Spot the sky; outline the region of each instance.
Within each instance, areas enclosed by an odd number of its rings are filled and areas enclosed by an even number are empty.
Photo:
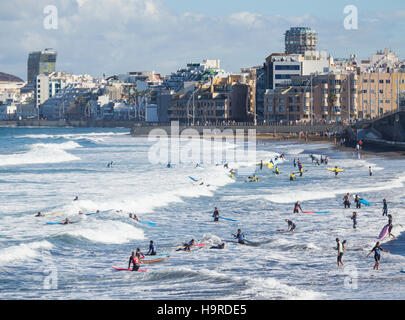
[[[191,62],[200,62],[204,59],[220,59],[222,68],[230,72],[239,72],[240,68],[261,65],[267,56],[274,52],[284,52],[284,32],[292,26],[307,26],[316,30],[319,38],[318,49],[325,50],[334,57],[347,57],[354,53],[361,59],[369,57],[378,50],[388,48],[396,52],[401,58],[405,58],[405,2],[398,0],[375,1],[371,0],[291,0],[285,1],[257,0],[50,0],[0,0],[0,72],[10,73],[26,80],[27,76],[27,60],[29,52],[49,48],[55,49],[58,53],[56,70],[79,74],[90,74],[97,77],[133,71],[153,71],[167,75]],[[358,11],[358,30],[348,30],[344,28],[345,13],[344,8],[348,5],[354,5]],[[50,5],[57,9],[57,29],[46,27],[50,21],[50,13],[43,10]]]

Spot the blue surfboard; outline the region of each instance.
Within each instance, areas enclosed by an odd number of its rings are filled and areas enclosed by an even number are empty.
[[[200,180],[198,179],[196,179],[190,176],[189,177],[192,181],[197,182]]]
[[[155,226],[158,224],[150,222],[149,222],[138,220],[138,222],[142,224],[146,224],[151,226]]]
[[[367,201],[363,199],[359,199],[361,200],[359,202],[367,206],[370,206],[370,203]]]
[[[238,220],[227,218],[219,216],[219,220],[220,219],[231,221],[235,221],[234,222],[238,221]]]

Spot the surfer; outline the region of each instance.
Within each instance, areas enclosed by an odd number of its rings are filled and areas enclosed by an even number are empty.
[[[261,160],[260,165],[260,170],[262,170],[263,166],[263,160]]]
[[[237,239],[239,244],[245,244],[244,234],[242,233],[241,229],[238,229],[237,232],[237,234],[232,236],[236,237],[234,238]]]
[[[335,174],[335,177],[339,176],[338,175],[338,169],[336,165],[334,170]]]
[[[156,246],[155,246],[153,241],[150,241],[149,248],[149,250],[146,255],[156,255]]]
[[[139,220],[136,214],[133,214],[129,213],[129,217],[134,220],[138,222],[139,222]]]
[[[373,268],[373,270],[379,270],[380,261],[381,257],[381,251],[389,253],[389,251],[385,250],[380,246],[380,242],[377,242],[375,246],[373,248],[369,253],[367,256],[367,257],[371,256],[369,255],[374,252],[375,264]]]
[[[63,225],[70,224],[71,223],[69,218],[66,218],[64,222],[62,223]]]
[[[192,240],[190,240],[187,244],[186,242],[183,246],[183,248],[180,248],[175,251],[179,251],[183,250],[189,252],[191,251],[191,247],[194,245],[195,241],[193,238]]]
[[[78,214],[80,215],[84,215],[83,214],[82,210],[79,210]]]
[[[224,165],[224,168],[229,169],[227,161]]]
[[[293,232],[294,232],[294,231],[296,227],[295,223],[292,221],[288,219],[284,220],[288,223],[288,231]]]
[[[388,231],[389,233],[389,237],[393,237],[394,239],[396,238],[391,232],[393,228],[392,222],[393,218],[392,220],[392,216],[390,213],[388,216],[388,223],[389,227]]]
[[[211,246],[210,249],[224,249],[225,245],[225,243],[221,243],[223,244],[219,244],[215,246]]]
[[[131,262],[133,265],[132,271],[138,271],[140,267],[140,261],[135,251],[132,251],[132,253],[129,259],[128,270],[130,270],[131,266]]]
[[[346,250],[343,245],[340,241],[339,238],[336,238],[337,247],[336,250],[338,251],[337,262],[337,266],[339,267],[340,265],[344,266],[344,264],[342,260],[343,255],[343,251]]]
[[[34,216],[37,217],[42,217],[45,215],[43,214],[40,212],[39,212]]]
[[[167,165],[167,168],[171,168],[171,164],[170,161]]]
[[[279,169],[277,165],[275,168],[275,174],[278,175],[279,175]]]
[[[303,168],[301,166],[300,171],[300,177],[302,177],[303,173]]]
[[[141,252],[140,248],[137,248],[136,251],[136,257],[139,259],[141,259],[145,257],[143,253]]]
[[[345,208],[350,208],[351,203],[350,200],[350,194],[348,193],[344,196],[343,201],[344,201],[343,203]]]
[[[326,166],[328,164],[328,160],[329,160],[327,156],[326,155],[324,162]]]
[[[385,216],[383,215],[387,216],[388,215],[387,211],[388,212],[387,202],[386,199],[383,199],[383,211],[382,216]]]
[[[357,223],[357,213],[355,212],[354,211],[351,217],[352,222],[353,220],[353,228],[356,229]]]
[[[302,213],[303,211],[301,207],[300,202],[301,201],[297,201],[294,206],[293,214],[294,213],[299,213],[299,211],[300,209]]]
[[[73,201],[78,201],[79,200],[78,196],[76,196]]]
[[[373,172],[371,166],[369,166],[369,176],[372,176]]]
[[[294,169],[297,165],[297,163],[295,157],[293,161]]]
[[[360,199],[358,195],[355,195],[355,197],[354,201],[356,204],[356,209],[357,209],[361,208],[361,204]]]
[[[219,221],[219,213],[217,207],[215,207],[214,212],[212,216],[213,218],[214,216],[214,220],[215,222]]]
[[[295,179],[295,175],[293,172],[290,176],[290,181],[294,181]]]

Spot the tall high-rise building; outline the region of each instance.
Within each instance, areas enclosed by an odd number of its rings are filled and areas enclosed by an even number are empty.
[[[303,54],[307,51],[315,51],[317,44],[317,33],[312,29],[308,27],[293,27],[286,31],[285,36],[285,54]]]
[[[38,51],[29,53],[27,71],[27,80],[30,85],[35,81],[35,77],[41,74],[55,72],[55,68],[57,55],[56,51],[50,49],[46,49],[43,51]]]

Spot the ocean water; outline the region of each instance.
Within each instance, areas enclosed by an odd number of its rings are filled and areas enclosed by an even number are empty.
[[[280,176],[265,166],[262,171],[252,162],[243,164],[256,170],[259,183],[246,183],[245,177],[230,178],[228,169],[214,163],[205,163],[198,167],[191,161],[167,168],[165,164],[153,164],[148,160],[153,143],[146,138],[132,138],[126,129],[28,128],[0,128],[0,299],[303,299],[405,299],[405,254],[403,233],[405,222],[405,160],[379,157],[366,158],[354,152],[341,152],[327,144],[301,144],[294,142],[257,142],[257,161],[266,161],[280,153],[286,154],[286,160],[279,164]],[[138,247],[146,252],[150,239],[156,243],[159,254],[171,255],[169,259],[161,263],[146,265],[147,272],[116,272],[111,266],[127,267],[129,254]],[[373,272],[374,258],[366,256],[376,242],[378,235],[388,220],[382,216],[382,201],[385,197],[388,201],[389,213],[393,214],[395,240],[383,239],[383,247],[391,253],[382,253],[381,270]],[[370,202],[371,206],[359,209],[343,209],[342,198],[348,192],[359,195]],[[348,245],[343,258],[346,267],[337,269],[335,237],[347,240]],[[289,182],[289,174],[294,171],[293,157],[301,159],[307,171],[294,182]],[[208,245],[190,252],[176,251],[177,246],[193,238]],[[248,239],[260,245],[242,246],[230,241],[239,227]],[[328,155],[330,159],[328,166],[313,166],[309,154]],[[229,144],[218,144],[209,152],[214,155],[240,146]],[[293,214],[293,205],[299,199],[305,211],[331,211],[327,213],[307,213]],[[239,220],[235,222],[224,220],[214,224],[211,216],[215,205],[223,217]],[[286,219],[291,219],[298,225],[294,233],[276,231],[287,227]],[[142,221],[155,222],[156,226],[138,223],[128,218],[128,212],[135,212]],[[47,225],[46,222],[62,222],[67,216],[76,223],[69,225]],[[354,231],[350,217],[354,210],[358,211],[358,227]],[[346,170],[337,177],[325,168],[336,166]],[[224,250],[210,250],[209,246],[228,240]],[[78,216],[79,209],[85,213],[102,212],[91,216]],[[230,162],[228,168],[240,168],[242,163]],[[203,185],[193,182],[188,176],[203,180]],[[368,166],[373,166],[374,176],[368,177]],[[39,211],[50,216],[33,217]],[[114,160],[112,169],[105,165]]]

